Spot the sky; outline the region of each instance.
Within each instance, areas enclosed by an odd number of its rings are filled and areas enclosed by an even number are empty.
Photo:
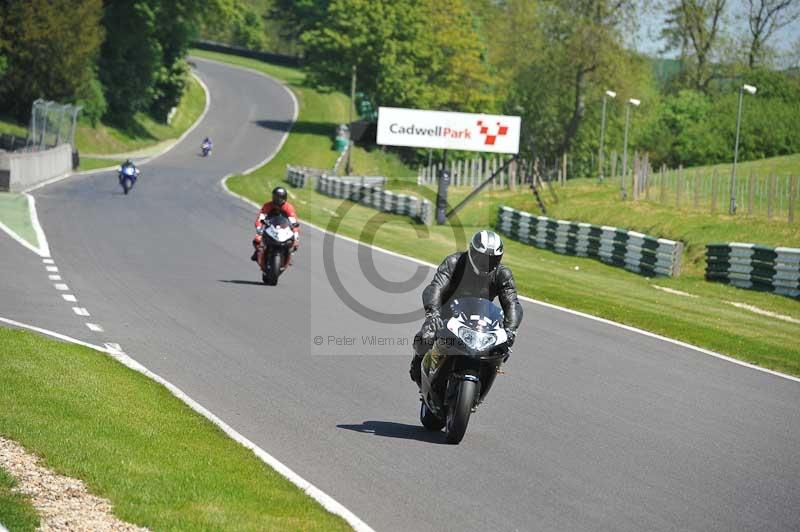
[[[654,56],[677,57],[677,51],[666,54],[660,54],[665,42],[660,38],[659,34],[665,18],[665,8],[654,7],[643,14],[638,32],[631,40],[630,44],[641,52]],[[730,35],[749,35],[747,16],[749,4],[747,0],[728,0],[725,24],[723,28]],[[791,51],[800,41],[800,21],[795,21],[774,34],[768,43],[781,53],[785,54]]]

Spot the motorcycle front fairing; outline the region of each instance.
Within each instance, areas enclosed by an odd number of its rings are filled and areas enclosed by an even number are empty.
[[[423,379],[422,388],[423,396],[432,399],[431,409],[437,411],[439,405],[452,394],[451,384],[453,380],[443,376],[456,375],[457,381],[468,379],[477,381],[480,389],[479,402],[483,400],[494,382],[498,368],[508,350],[502,310],[490,301],[482,298],[467,297],[454,299],[446,309],[446,328],[437,331],[435,344],[423,359]]]
[[[287,217],[280,215],[266,218],[263,223],[262,228],[262,235],[269,238],[266,240],[261,239],[265,246],[277,246],[284,247],[290,245],[294,238],[294,233],[292,224]]]

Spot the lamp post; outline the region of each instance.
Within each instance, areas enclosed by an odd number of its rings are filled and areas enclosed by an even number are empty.
[[[624,134],[623,161],[623,169],[621,179],[621,197],[624,201],[626,197],[625,181],[627,173],[627,152],[628,134],[630,122],[630,111],[632,106],[637,107],[640,105],[641,101],[637,99],[632,98],[627,101],[626,112],[626,120]]]
[[[738,113],[737,112],[736,133],[735,148],[731,182],[729,214],[733,215],[736,211],[736,168],[738,160],[738,153],[740,129],[741,116],[743,101],[743,97],[744,91],[755,96],[757,89],[755,86],[744,84],[739,90]]]
[[[606,90],[603,96],[602,117],[601,121],[600,144],[598,160],[599,162],[599,179],[602,184],[604,177],[604,135],[606,120],[606,113],[607,97],[616,98],[616,92],[610,90]]]

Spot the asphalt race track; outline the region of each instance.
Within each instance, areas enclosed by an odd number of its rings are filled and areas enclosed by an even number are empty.
[[[404,279],[430,277],[430,270],[408,260],[377,252],[372,255],[376,272],[387,279],[391,294],[364,281],[355,243],[335,238],[333,253],[323,252],[323,233],[310,227],[302,228],[302,246],[293,267],[275,287],[261,286],[258,270],[249,260],[254,209],[223,191],[221,176],[251,167],[274,151],[294,115],[292,100],[279,84],[246,71],[197,59],[199,73],[212,93],[211,109],[200,126],[171,151],[143,166],[140,180],[129,196],[124,196],[113,173],[78,176],[35,191],[40,217],[63,281],[92,318],[76,316],[54,287],[40,258],[0,233],[0,316],[48,328],[96,344],[118,342],[129,355],[179,387],[227,423],[354,512],[375,530],[797,531],[800,527],[800,384],[637,333],[534,304],[524,303],[525,317],[512,361],[472,420],[462,445],[451,446],[419,427],[416,391],[407,374],[411,348],[401,344],[419,325],[352,311],[328,281],[334,266],[346,294],[374,310],[399,315],[419,308],[421,287]],[[214,154],[206,160],[199,155],[200,140],[208,134],[214,139]],[[102,325],[104,332],[89,331],[86,320]]]

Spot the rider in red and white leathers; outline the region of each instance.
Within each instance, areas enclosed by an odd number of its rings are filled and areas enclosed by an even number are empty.
[[[255,220],[255,228],[258,230],[267,217],[281,214],[288,218],[292,226],[294,233],[293,252],[299,247],[299,228],[295,209],[292,204],[287,201],[288,194],[285,188],[281,187],[276,187],[272,193],[272,201],[265,203],[260,210]],[[250,260],[257,261],[258,246],[261,244],[261,235],[257,233],[253,239],[252,243],[255,248]]]

